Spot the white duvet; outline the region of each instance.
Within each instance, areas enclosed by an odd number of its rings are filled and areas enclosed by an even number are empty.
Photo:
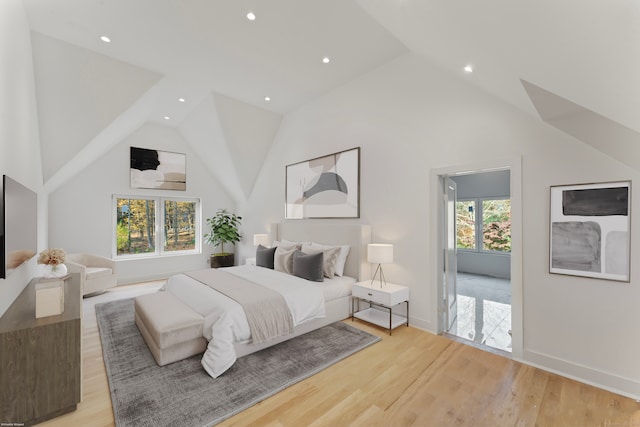
[[[165,286],[165,290],[171,293],[195,311],[204,317],[203,336],[210,342],[202,358],[202,365],[208,374],[216,378],[232,366],[236,360],[234,342],[245,342],[251,339],[250,330],[242,306],[232,299],[183,274],[170,277]],[[227,272],[259,284],[279,293],[283,296],[292,315],[294,326],[313,319],[325,317],[324,286],[322,282],[312,282],[290,275],[269,269],[255,266],[239,266],[224,269]]]

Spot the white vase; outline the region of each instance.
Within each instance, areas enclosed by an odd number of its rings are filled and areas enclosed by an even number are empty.
[[[63,264],[60,264],[56,265],[46,265],[45,268],[45,277],[48,278],[57,278],[65,276],[67,273],[67,267]]]

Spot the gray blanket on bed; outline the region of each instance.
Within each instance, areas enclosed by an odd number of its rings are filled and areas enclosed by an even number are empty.
[[[249,326],[253,343],[265,342],[278,337],[292,334],[294,328],[292,316],[283,296],[279,293],[261,285],[218,269],[207,269],[190,272],[185,274],[236,301],[243,307]]]

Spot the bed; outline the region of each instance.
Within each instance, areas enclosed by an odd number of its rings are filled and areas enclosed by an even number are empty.
[[[232,366],[236,359],[319,328],[350,316],[351,284],[370,277],[370,266],[366,259],[366,248],[371,238],[370,226],[360,224],[336,224],[320,221],[299,221],[271,224],[270,241],[289,242],[314,242],[329,246],[341,246],[346,245],[350,247],[342,275],[319,282],[310,282],[288,274],[253,265],[240,266],[223,269],[217,279],[234,276],[258,283],[282,293],[290,309],[293,320],[293,332],[261,343],[252,338],[243,309],[236,302],[199,281],[199,276],[182,274],[171,277],[165,286],[165,290],[203,317],[203,335],[209,342],[202,359],[203,366],[209,375],[215,378]]]

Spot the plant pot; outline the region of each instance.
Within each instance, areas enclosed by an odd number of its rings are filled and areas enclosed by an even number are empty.
[[[229,254],[212,254],[210,258],[210,264],[211,268],[229,267],[234,266],[235,261],[233,252]]]

